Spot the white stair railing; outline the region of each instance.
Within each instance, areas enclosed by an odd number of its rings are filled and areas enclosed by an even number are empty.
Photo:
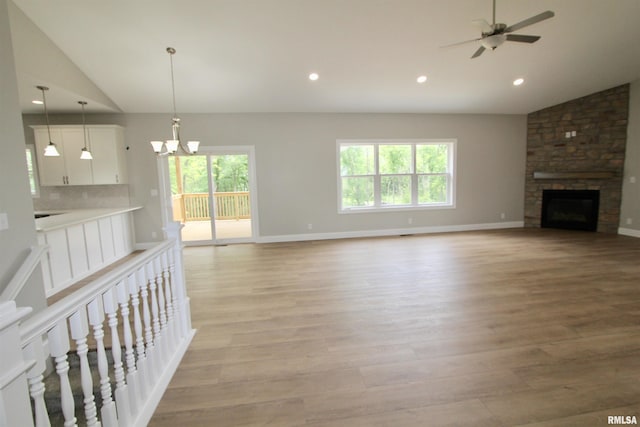
[[[0,354],[0,426],[50,426],[54,415],[47,405],[47,397],[45,376],[48,359],[53,361],[55,383],[60,389],[55,405],[59,410],[57,422],[69,426],[81,425],[124,426],[145,426],[150,419],[195,332],[191,327],[189,301],[185,290],[179,224],[166,231],[170,239],[156,245],[46,309],[19,323],[30,310],[17,308],[13,302],[0,303],[0,334],[3,350]],[[70,355],[79,363],[70,363]]]

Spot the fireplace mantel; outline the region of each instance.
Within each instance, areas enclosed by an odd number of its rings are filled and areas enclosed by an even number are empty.
[[[536,171],[532,174],[534,179],[608,179],[612,178],[616,176],[615,172],[610,171],[588,172],[548,172]]]

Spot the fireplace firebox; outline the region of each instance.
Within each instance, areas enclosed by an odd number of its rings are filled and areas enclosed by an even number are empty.
[[[546,228],[554,228],[591,231],[597,231],[599,204],[599,190],[543,190],[542,210],[541,221],[541,227]]]

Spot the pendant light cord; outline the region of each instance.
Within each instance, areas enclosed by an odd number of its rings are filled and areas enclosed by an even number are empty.
[[[86,131],[85,112],[85,106],[87,103],[83,101],[78,101],[82,108],[82,115],[83,131],[84,149],[87,150],[87,146],[86,141],[87,143],[86,135]]]
[[[49,89],[48,88],[43,86],[38,86],[38,90],[39,89],[42,91],[43,103],[45,113],[45,117],[46,121],[49,140],[50,144],[51,142],[51,137],[50,126],[47,107],[46,100],[45,91]]]

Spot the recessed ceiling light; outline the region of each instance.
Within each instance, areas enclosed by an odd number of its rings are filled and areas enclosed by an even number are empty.
[[[34,100],[33,99],[32,104],[41,105],[43,104],[43,101],[39,100]]]
[[[315,81],[319,79],[319,75],[318,74],[314,72],[314,73],[309,74],[309,78],[310,80]]]
[[[423,75],[422,75],[417,78],[417,82],[421,84],[426,82],[427,80],[427,76]]]
[[[523,84],[524,83],[524,79],[522,78],[518,78],[514,80],[513,83],[514,86],[519,86]]]

